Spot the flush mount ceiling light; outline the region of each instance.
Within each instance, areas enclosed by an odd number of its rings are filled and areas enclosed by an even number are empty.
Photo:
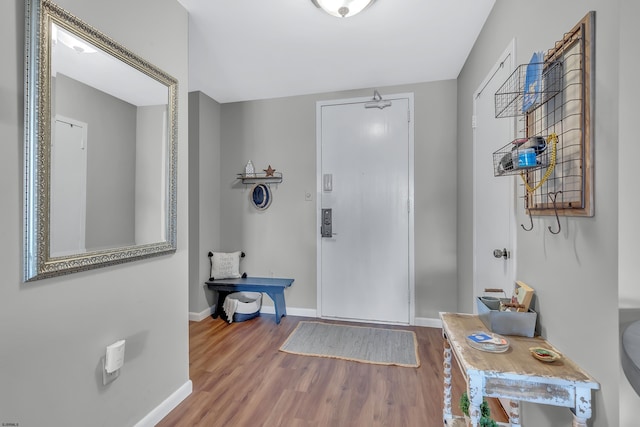
[[[52,27],[52,33],[51,35],[52,43],[55,47],[58,41],[62,43],[65,46],[73,50],[78,53],[94,53],[98,51],[91,46],[91,45],[83,41],[76,36],[60,27],[54,24]]]
[[[311,0],[317,7],[321,8],[326,12],[337,17],[342,18],[354,16],[372,4],[376,0]]]

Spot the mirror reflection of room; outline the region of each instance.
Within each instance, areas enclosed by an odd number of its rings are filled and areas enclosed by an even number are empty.
[[[158,242],[165,239],[165,182],[165,151],[167,144],[167,116],[168,88],[158,81],[128,65],[81,37],[54,22],[51,28],[51,115],[50,252],[52,257]]]

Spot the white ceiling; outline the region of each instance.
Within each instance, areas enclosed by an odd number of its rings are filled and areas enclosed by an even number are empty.
[[[370,7],[357,16],[342,19],[331,16],[314,6],[311,0],[179,0],[189,13],[189,91],[201,91],[221,103],[412,83],[453,79],[457,77],[496,0],[378,0]]]
[[[52,27],[52,33],[56,37],[52,37],[51,56],[51,75],[56,77],[58,72],[71,78],[115,97],[136,106],[164,105],[168,102],[168,89],[164,84],[154,79],[133,67],[129,66],[120,60],[96,46],[90,41],[77,34],[73,33],[54,23]]]

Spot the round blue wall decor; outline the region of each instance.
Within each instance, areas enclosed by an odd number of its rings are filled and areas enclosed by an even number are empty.
[[[256,184],[253,188],[250,195],[251,197],[251,201],[255,208],[259,210],[266,210],[269,206],[272,200],[271,192],[269,186],[265,184]]]

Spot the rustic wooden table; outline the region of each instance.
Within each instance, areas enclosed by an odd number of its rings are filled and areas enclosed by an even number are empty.
[[[451,426],[455,423],[451,410],[451,357],[453,353],[467,383],[470,406],[469,410],[472,426],[478,426],[480,415],[480,406],[484,397],[496,397],[510,399],[509,417],[511,427],[521,426],[519,402],[523,401],[567,407],[573,411],[573,427],[587,427],[586,421],[591,417],[591,400],[592,390],[599,389],[599,383],[566,356],[549,364],[534,359],[529,351],[529,347],[542,347],[557,351],[550,343],[539,337],[530,338],[517,336],[507,336],[511,346],[505,353],[491,353],[475,349],[467,344],[466,337],[476,331],[489,331],[477,315],[453,313],[440,313],[444,342],[444,399],[443,418],[445,426]]]

